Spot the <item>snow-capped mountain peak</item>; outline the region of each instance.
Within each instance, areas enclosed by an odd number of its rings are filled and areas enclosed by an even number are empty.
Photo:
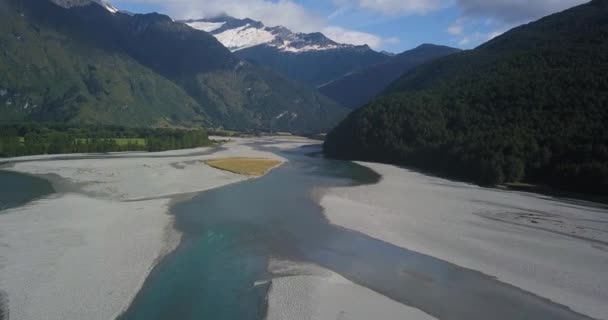
[[[310,51],[318,51],[345,48],[353,48],[353,45],[341,44],[332,41],[321,33],[295,33],[283,26],[267,27],[261,22],[249,19],[238,19],[227,16],[221,16],[221,17],[182,21],[193,28],[209,32],[217,38],[222,44],[233,52],[260,45],[274,47],[281,51],[294,53]]]
[[[60,6],[65,8],[69,8],[89,5],[95,3],[101,6],[110,12],[115,13],[119,11],[119,10],[106,0],[50,0],[54,3]]]

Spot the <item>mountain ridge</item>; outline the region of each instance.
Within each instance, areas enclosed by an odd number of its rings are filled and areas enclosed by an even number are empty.
[[[338,78],[346,74],[389,59],[388,55],[373,50],[367,45],[354,45],[337,43],[319,32],[311,33],[296,33],[282,26],[266,27],[262,22],[249,19],[239,19],[224,15],[219,17],[181,21],[194,28],[211,33],[222,43],[239,57],[255,64],[268,67],[291,79],[307,83],[313,86],[318,86]]]
[[[222,15],[217,17],[198,19],[184,20],[180,21],[192,27],[212,34],[229,49],[233,52],[260,45],[265,45],[274,47],[281,51],[296,53],[308,51],[317,51],[350,48],[359,48],[363,50],[371,50],[368,45],[355,45],[338,43],[330,39],[320,32],[306,33],[298,32],[294,32],[283,26],[278,26],[268,27],[263,22],[254,20],[249,18],[239,19],[226,15]]]

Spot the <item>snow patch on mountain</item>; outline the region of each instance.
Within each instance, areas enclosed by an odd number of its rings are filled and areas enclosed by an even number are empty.
[[[235,51],[251,47],[258,45],[272,42],[276,36],[264,29],[251,28],[249,24],[235,29],[227,30],[214,36],[226,47],[231,51]]]
[[[110,12],[114,13],[118,12],[118,9],[112,5],[112,4],[105,0],[50,0],[54,3],[62,7],[67,8],[77,7],[89,5],[94,3],[101,6]]]
[[[300,47],[297,48],[289,45],[291,43],[287,42],[282,45],[278,46],[277,47],[281,50],[287,52],[295,52],[293,53],[299,52],[314,51],[318,51],[336,49],[340,48],[340,46],[336,45],[328,45],[324,46],[318,45],[307,45]]]
[[[226,23],[224,22],[211,22],[199,21],[195,21],[193,22],[187,23],[190,27],[207,32],[211,32],[220,28]]]
[[[105,8],[112,13],[115,13],[119,11],[118,9],[108,2],[106,1],[101,0],[97,0],[97,2],[103,6]]]

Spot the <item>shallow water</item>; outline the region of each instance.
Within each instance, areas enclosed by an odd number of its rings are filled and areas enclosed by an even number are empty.
[[[40,178],[24,174],[6,171],[0,171],[0,212],[3,210],[23,205],[31,201],[54,192],[50,182]]]
[[[354,231],[328,224],[313,196],[318,188],[374,182],[377,177],[371,171],[351,163],[309,157],[302,152],[286,154],[291,161],[264,177],[206,192],[173,208],[176,219],[176,226],[184,235],[184,239],[176,251],[166,257],[156,266],[130,307],[119,319],[263,319],[266,311],[265,298],[267,285],[255,285],[257,281],[272,278],[267,272],[268,261],[272,257],[289,260],[312,262],[338,273],[354,282],[441,319],[587,319],[585,317],[557,304],[498,281],[492,277],[380,241]]]

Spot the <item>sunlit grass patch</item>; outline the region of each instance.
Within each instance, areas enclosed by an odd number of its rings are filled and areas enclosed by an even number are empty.
[[[261,176],[277,165],[281,164],[281,161],[262,158],[225,158],[223,159],[214,159],[205,161],[206,164],[217,169],[223,170],[243,175],[252,176]]]

